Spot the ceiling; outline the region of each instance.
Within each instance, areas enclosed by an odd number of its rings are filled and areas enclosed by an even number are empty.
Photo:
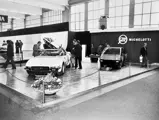
[[[42,11],[47,10],[65,10],[65,7],[68,6],[68,0],[0,0],[0,15],[6,15],[10,18],[14,18],[21,19],[25,18],[25,15],[42,15]]]

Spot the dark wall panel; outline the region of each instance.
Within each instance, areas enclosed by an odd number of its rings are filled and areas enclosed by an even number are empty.
[[[72,49],[73,45],[73,39],[76,39],[81,41],[79,42],[83,45],[86,45],[87,49],[86,47],[86,56],[89,56],[91,52],[91,36],[90,32],[86,31],[84,32],[69,32],[68,38],[69,37],[68,41],[68,45],[67,50],[70,51]]]
[[[7,36],[12,36],[21,35],[34,34],[43,33],[54,32],[69,31],[69,23],[68,22],[56,24],[41,26],[37,27],[29,28],[22,29],[9,31],[5,32],[0,32],[0,37]]]
[[[128,54],[128,57],[129,61],[134,62],[139,62],[140,48],[143,46],[144,42],[148,43],[148,57],[150,62],[158,62],[159,64],[159,31],[135,31],[131,32],[112,32],[96,33],[92,33],[91,36],[91,42],[94,46],[96,51],[99,44],[103,44],[107,43],[114,47],[121,46],[125,48]],[[120,35],[126,35],[128,40],[126,44],[118,44],[119,41],[118,40]],[[130,41],[133,40],[135,41]]]

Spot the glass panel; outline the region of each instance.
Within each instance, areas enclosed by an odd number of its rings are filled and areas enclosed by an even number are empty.
[[[83,30],[84,30],[84,21],[80,22],[80,29]]]
[[[143,0],[143,2],[147,2],[152,0]]]
[[[122,26],[128,26],[129,24],[129,16],[126,16],[122,18]]]
[[[141,28],[141,26],[134,26],[134,28]]]
[[[141,21],[142,17],[141,15],[135,15],[134,18],[134,25],[141,25]]]
[[[122,4],[122,0],[116,0],[116,6],[121,6]]]
[[[143,13],[150,13],[150,11],[151,3],[144,3],[143,6]]]
[[[99,1],[94,1],[94,10],[100,9],[100,5]]]
[[[84,4],[80,4],[78,10],[79,8],[79,12],[84,12],[85,11],[85,7]]]
[[[89,2],[88,5],[88,11],[93,10],[93,2]]]
[[[141,3],[143,1],[141,0],[135,0],[135,3]]]
[[[142,23],[143,25],[148,24],[150,24],[150,14],[146,14],[144,15],[143,16]]]
[[[101,9],[100,12],[100,16],[104,16],[104,9]]]
[[[155,24],[159,25],[159,13],[154,13],[156,14],[151,14],[151,24]]]
[[[135,7],[135,14],[142,14],[142,4],[136,4]]]
[[[88,19],[93,19],[93,11],[89,11],[88,14]]]
[[[88,28],[93,28],[93,20],[89,20],[91,21],[88,21]]]
[[[115,15],[115,8],[110,8],[109,11],[109,17],[114,17]]]
[[[73,21],[71,24],[71,30],[74,30],[75,28],[75,23]]]
[[[109,6],[112,7],[116,6],[115,5],[115,1],[117,0],[110,0],[109,2]]]
[[[128,15],[129,15],[129,6],[123,6],[123,16]]]
[[[80,27],[79,22],[76,22],[76,29],[80,29]]]
[[[84,13],[80,13],[80,21],[83,21],[84,19]]]
[[[94,20],[94,28],[98,29],[99,27],[99,20]]]
[[[75,21],[75,14],[72,14],[71,17],[71,22]]]
[[[104,9],[105,7],[105,0],[100,0],[100,9]]]
[[[130,0],[123,0],[123,5],[127,5],[130,4]]]
[[[158,27],[159,27],[159,25],[152,25],[149,27],[155,27],[153,28]]]
[[[110,18],[106,20],[108,21],[107,25],[110,29],[111,28],[114,27],[115,23],[115,18]]]
[[[116,17],[115,23],[117,23],[114,25],[118,26],[121,26],[121,17]]]
[[[121,16],[122,14],[122,7],[116,7],[116,16]]]
[[[75,20],[78,21],[79,21],[79,14],[76,14],[76,16]]]
[[[154,1],[156,2],[152,2],[152,12],[159,12],[159,1]]]
[[[99,11],[94,11],[94,19],[99,19],[100,17]]]

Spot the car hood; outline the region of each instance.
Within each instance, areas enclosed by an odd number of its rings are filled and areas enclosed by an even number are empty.
[[[55,57],[51,56],[40,56],[32,58],[29,60],[28,61],[26,64],[26,66],[30,67],[35,66],[43,66],[54,67],[61,66],[63,61],[63,57],[61,56],[53,56]]]

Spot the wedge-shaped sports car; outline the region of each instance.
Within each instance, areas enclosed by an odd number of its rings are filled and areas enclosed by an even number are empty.
[[[42,50],[41,51],[40,55],[32,58],[27,61],[25,68],[28,74],[31,75],[45,75],[51,72],[53,72],[58,75],[61,75],[65,73],[65,69],[66,67],[70,67],[71,61],[71,54],[72,53],[68,52],[60,46],[54,44],[46,38],[44,38],[45,46],[47,46],[47,50],[46,47]]]
[[[61,75],[65,73],[65,68],[68,66],[70,66],[70,59],[71,55],[70,52],[66,52],[64,49],[60,48],[58,49],[46,49],[42,50],[40,55],[36,57],[32,58],[26,63],[26,67],[25,68],[28,74],[31,75],[46,75],[47,73],[54,72],[58,74],[59,75]]]
[[[122,68],[120,67],[124,66],[127,54],[126,53],[126,52],[123,47],[106,47],[103,51],[100,57],[99,61],[100,69],[103,67],[107,67],[118,68]]]

